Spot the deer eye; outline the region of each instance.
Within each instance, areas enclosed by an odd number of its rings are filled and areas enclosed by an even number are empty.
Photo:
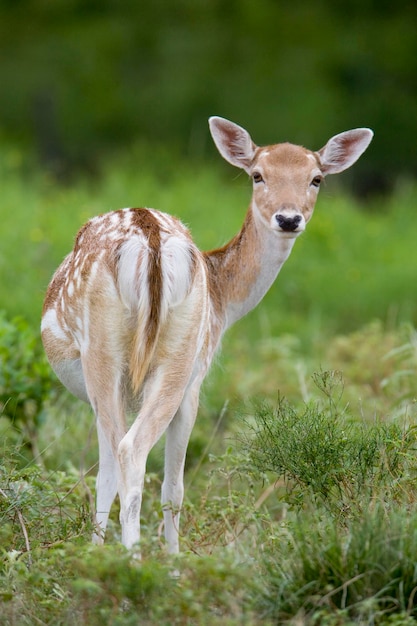
[[[319,188],[322,181],[322,177],[320,176],[315,176],[311,182],[311,185],[317,188]]]
[[[255,184],[263,182],[263,178],[261,174],[258,172],[254,172],[253,175],[253,180]]]

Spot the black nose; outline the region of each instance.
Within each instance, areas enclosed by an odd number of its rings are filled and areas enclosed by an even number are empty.
[[[283,215],[278,213],[275,217],[280,228],[284,231],[290,232],[296,230],[300,223],[302,219],[300,215],[296,215],[291,217],[287,217]]]

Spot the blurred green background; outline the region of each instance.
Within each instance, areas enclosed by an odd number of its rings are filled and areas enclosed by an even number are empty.
[[[354,189],[360,195],[391,190],[397,177],[417,174],[415,143],[417,132],[417,4],[412,0],[326,0],[285,2],[277,0],[124,0],[2,0],[0,7],[0,142],[20,146],[41,160],[44,167],[65,178],[78,169],[95,173],[102,157],[141,141],[176,146],[184,155],[193,159],[215,155],[207,130],[207,117],[216,113],[248,127],[258,144],[287,140],[319,149],[332,134],[357,126],[370,126],[377,135],[366,157],[351,172]]]
[[[199,247],[208,249],[225,243],[240,228],[250,195],[250,184],[245,176],[221,160],[209,135],[207,117],[220,114],[246,127],[258,144],[290,140],[318,150],[333,134],[358,126],[370,126],[375,132],[373,143],[356,165],[341,176],[330,177],[320,194],[315,216],[262,306],[231,332],[255,337],[294,333],[312,337],[314,328],[325,335],[353,330],[375,318],[391,323],[405,320],[417,323],[415,288],[417,214],[416,159],[417,119],[417,2],[301,0],[290,3],[273,0],[155,0],[151,2],[103,0],[2,0],[0,4],[0,185],[1,189],[0,306],[10,315],[22,314],[37,328],[44,294],[53,271],[71,248],[76,231],[90,216],[124,206],[150,206],[175,214],[188,224]]]

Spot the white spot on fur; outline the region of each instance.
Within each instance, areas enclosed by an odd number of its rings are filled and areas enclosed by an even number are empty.
[[[85,301],[83,308],[83,318],[76,317],[76,324],[77,328],[74,331],[74,335],[79,348],[80,352],[85,354],[87,352],[89,345],[89,306]]]
[[[118,227],[120,225],[121,221],[120,215],[116,213],[111,213],[109,217],[110,217],[110,225],[114,228]],[[121,219],[125,219],[126,215],[126,213],[123,213],[123,218]]]
[[[176,225],[173,224],[173,222],[172,217],[167,215],[167,214],[150,209],[149,210],[150,212],[157,221],[162,228],[169,229]]]
[[[68,339],[64,331],[58,321],[56,310],[51,308],[47,310],[43,316],[41,324],[41,332],[48,330],[53,333],[54,336],[59,339],[66,340]]]
[[[75,283],[77,291],[80,288],[81,276],[80,270],[77,266],[73,274],[73,280]]]
[[[90,272],[89,281],[93,281],[97,273],[100,266],[101,256],[102,258],[103,254],[102,252],[98,257],[92,264],[90,270]]]

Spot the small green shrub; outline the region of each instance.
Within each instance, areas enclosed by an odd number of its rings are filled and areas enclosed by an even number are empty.
[[[0,416],[8,418],[15,425],[22,430],[25,437],[32,446],[36,447],[37,430],[45,418],[44,406],[52,391],[54,383],[50,367],[42,348],[39,335],[35,333],[26,321],[21,316],[8,321],[5,312],[0,312]]]
[[[275,408],[265,402],[256,404],[253,420],[247,421],[248,433],[240,437],[244,454],[242,465],[251,474],[279,482],[284,486],[277,492],[288,505],[278,521],[273,521],[257,539],[262,548],[260,556],[264,586],[258,597],[259,613],[276,623],[316,625],[408,623],[417,617],[417,571],[414,558],[417,552],[416,445],[416,428],[392,422],[382,422],[353,418],[343,400],[344,383],[340,371],[315,373],[314,381],[322,396],[320,400],[295,406],[280,397]]]
[[[46,473],[39,465],[31,464],[22,469],[19,467],[20,461],[19,455],[10,454],[0,462],[0,545],[8,552],[31,553],[38,548],[45,548],[77,537],[90,536],[92,529],[89,501],[90,490],[84,481],[80,481],[79,475],[60,472]]]
[[[381,492],[389,483],[391,499],[396,500],[404,491],[404,482],[412,480],[417,468],[417,463],[414,453],[417,432],[414,427],[403,428],[395,423],[370,423],[353,419],[342,404],[343,382],[340,372],[322,372],[313,377],[324,397],[324,401],[305,403],[299,410],[279,396],[275,409],[266,403],[258,403],[255,409],[255,422],[249,423],[249,434],[243,437],[243,447],[249,461],[248,467],[262,474],[271,471],[276,478],[284,477],[287,482],[286,497],[293,503],[303,504],[310,499],[316,504],[323,505],[334,515],[344,517],[363,513],[373,499],[382,497]]]

